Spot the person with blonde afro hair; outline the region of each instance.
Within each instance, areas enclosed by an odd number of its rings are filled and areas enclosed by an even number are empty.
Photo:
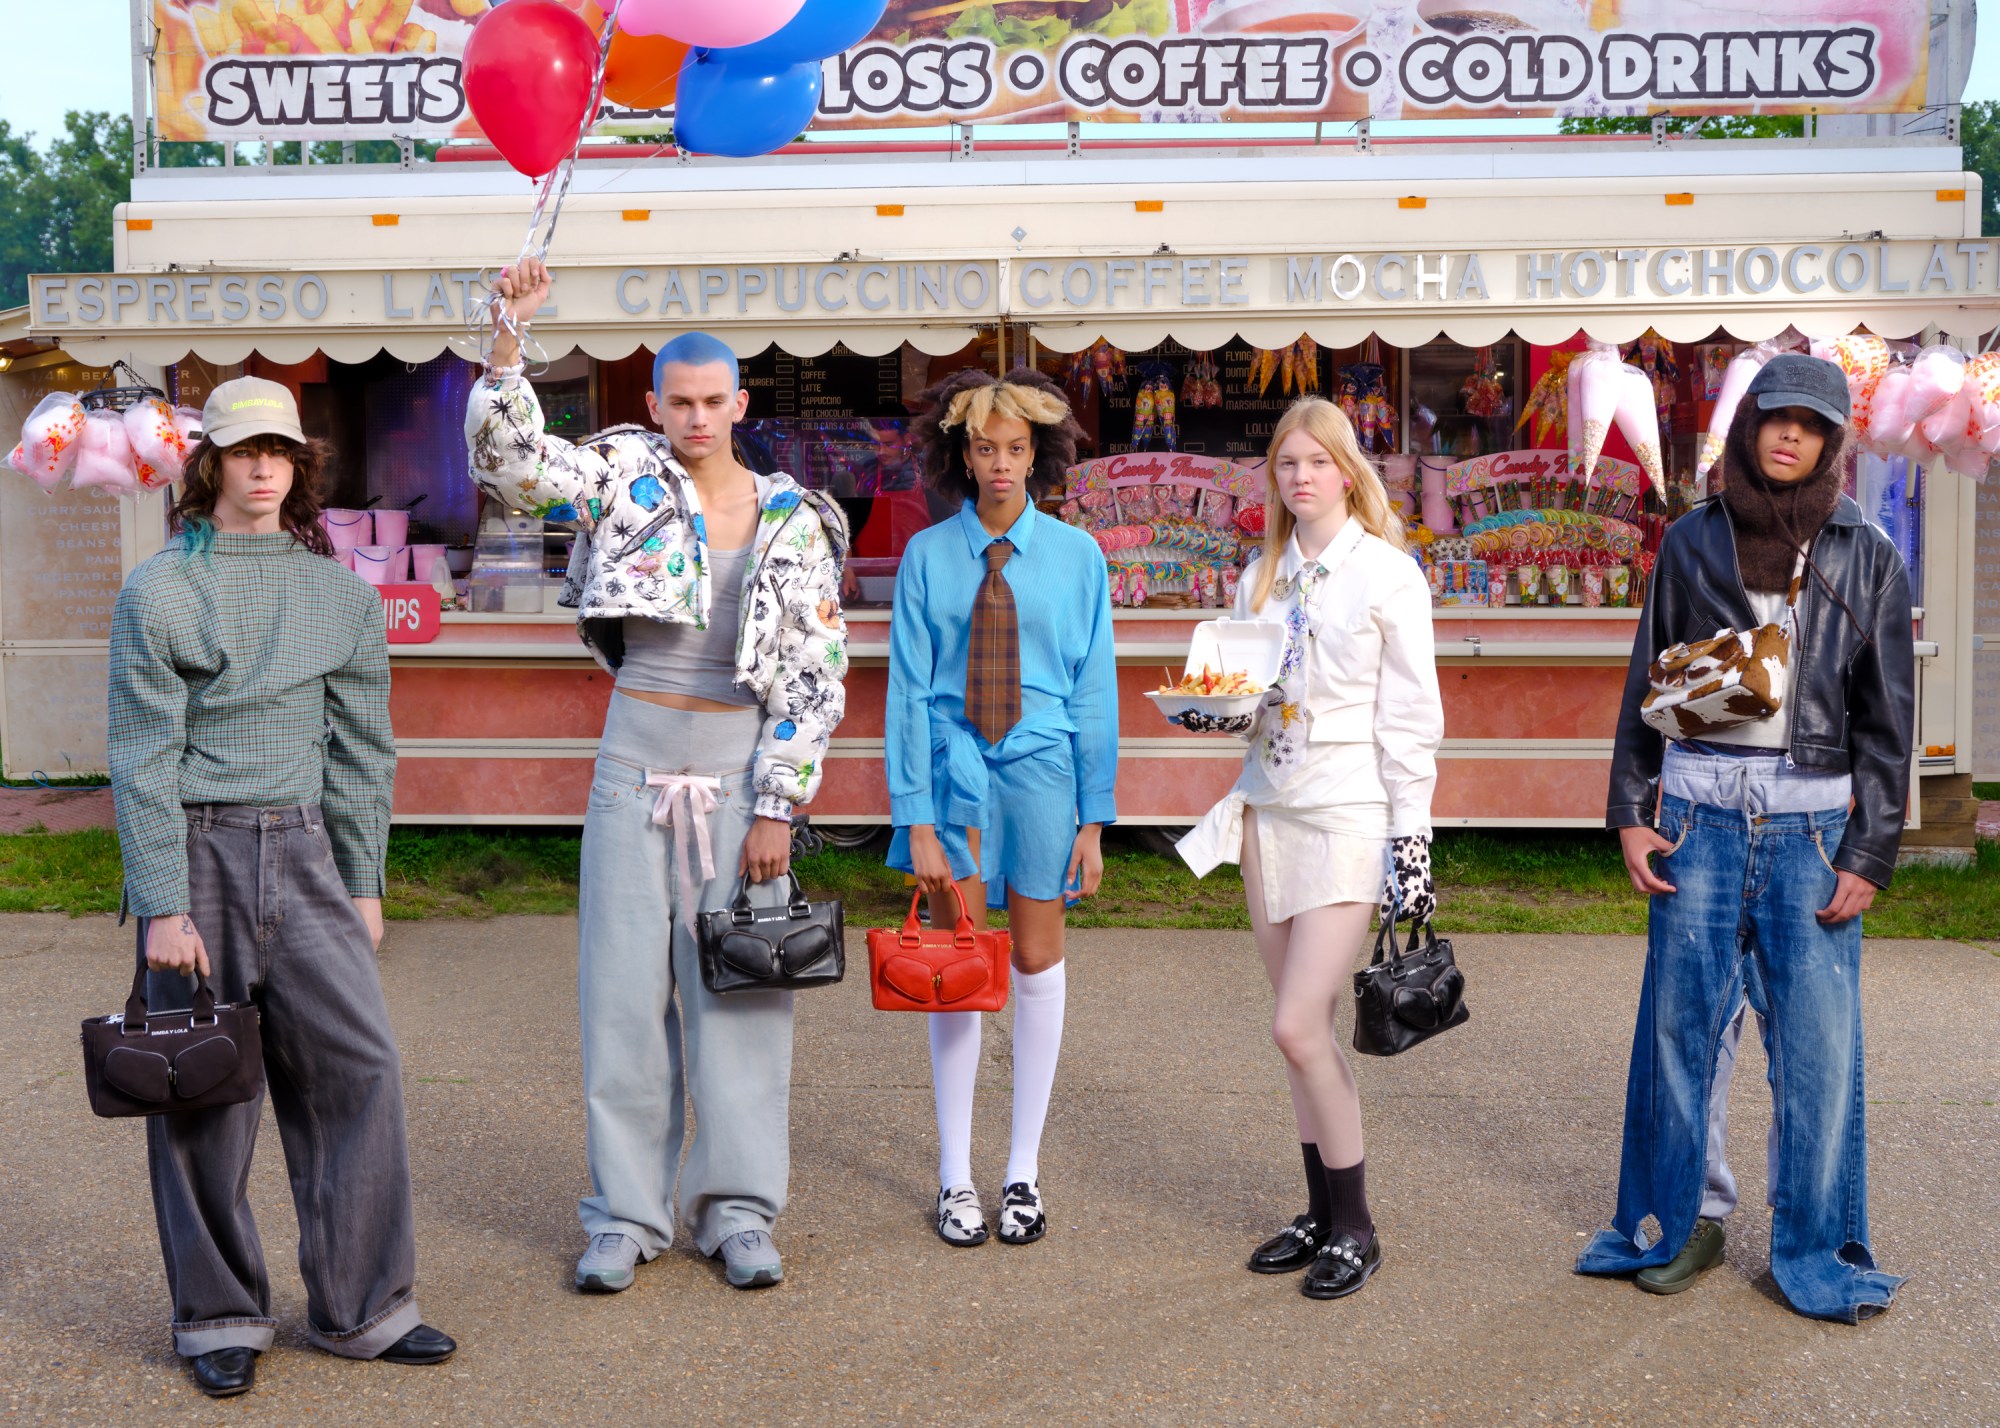
[[[1108,577],[1103,555],[1085,532],[1036,511],[1034,501],[1058,488],[1075,456],[1078,429],[1058,386],[1040,373],[1018,370],[1001,379],[976,371],[961,372],[925,393],[925,409],[913,428],[919,468],[934,492],[963,498],[960,511],[913,538],[901,559],[892,618],[885,751],[895,833],[887,860],[930,894],[934,926],[955,924],[963,906],[981,924],[989,907],[1008,909],[1013,961],[1013,1122],[997,1235],[1003,1244],[1029,1245],[1047,1231],[1037,1160],[1061,1043],[1066,1004],[1065,901],[1094,893],[1101,876],[1100,829],[1114,820],[1118,717]],[[935,1012],[928,1018],[940,1151],[934,1230],[950,1245],[971,1248],[990,1237],[970,1169],[972,1109],[982,1030],[979,1012]]]

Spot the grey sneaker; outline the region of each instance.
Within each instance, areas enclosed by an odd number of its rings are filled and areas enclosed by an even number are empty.
[[[586,1252],[578,1262],[575,1273],[575,1285],[580,1292],[613,1293],[629,1288],[634,1281],[634,1271],[641,1254],[641,1247],[637,1241],[620,1232],[607,1232],[594,1235]]]
[[[782,1268],[780,1256],[770,1235],[762,1230],[745,1230],[729,1235],[717,1249],[724,1262],[728,1281],[732,1286],[742,1289],[773,1286],[782,1280]]]

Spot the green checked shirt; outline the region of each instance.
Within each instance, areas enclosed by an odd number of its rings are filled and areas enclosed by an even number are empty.
[[[353,896],[381,896],[395,763],[388,707],[390,677],[381,600],[375,590],[344,567],[295,543],[288,534],[215,534],[209,553],[191,551],[185,535],[133,571],[116,600],[110,644],[109,761],[130,909],[139,916],[165,916],[189,910],[184,805],[212,803],[270,806],[320,804],[344,884]]]

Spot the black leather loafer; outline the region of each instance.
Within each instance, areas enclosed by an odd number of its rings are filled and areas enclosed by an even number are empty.
[[[1328,1231],[1307,1215],[1299,1215],[1287,1229],[1258,1246],[1249,1259],[1248,1268],[1253,1272],[1263,1274],[1283,1274],[1295,1272],[1308,1266],[1326,1242]]]
[[[453,1339],[435,1328],[420,1324],[379,1355],[381,1361],[406,1365],[430,1365],[445,1362],[456,1352],[457,1344]]]
[[[1367,1251],[1362,1251],[1353,1235],[1343,1230],[1320,1249],[1302,1282],[1301,1290],[1306,1297],[1325,1300],[1345,1297],[1359,1291],[1379,1266],[1382,1256],[1380,1236],[1372,1235]]]
[[[191,1361],[191,1371],[198,1387],[206,1395],[212,1398],[226,1398],[248,1392],[254,1385],[257,1351],[249,1347],[235,1346],[211,1351],[194,1357]]]

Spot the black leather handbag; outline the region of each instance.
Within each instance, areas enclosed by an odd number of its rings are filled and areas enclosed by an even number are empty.
[[[794,873],[789,875],[789,897],[785,905],[753,908],[747,900],[747,886],[741,884],[731,907],[699,913],[696,930],[701,977],[708,990],[719,995],[747,991],[802,990],[841,982],[845,971],[843,906],[837,901],[808,902]]]
[[[1440,939],[1431,923],[1411,929],[1408,946],[1402,953],[1395,953],[1393,920],[1384,919],[1369,966],[1354,974],[1355,1012],[1354,1049],[1361,1054],[1383,1056],[1396,1055],[1470,1018],[1464,1001],[1464,975],[1456,966],[1450,940]]]
[[[258,1009],[251,1003],[217,1003],[206,976],[200,976],[191,1010],[150,1012],[145,1001],[146,965],[140,963],[124,1011],[82,1021],[86,1087],[93,1112],[102,1117],[139,1116],[206,1109],[250,1101],[260,1093],[264,1080]]]

